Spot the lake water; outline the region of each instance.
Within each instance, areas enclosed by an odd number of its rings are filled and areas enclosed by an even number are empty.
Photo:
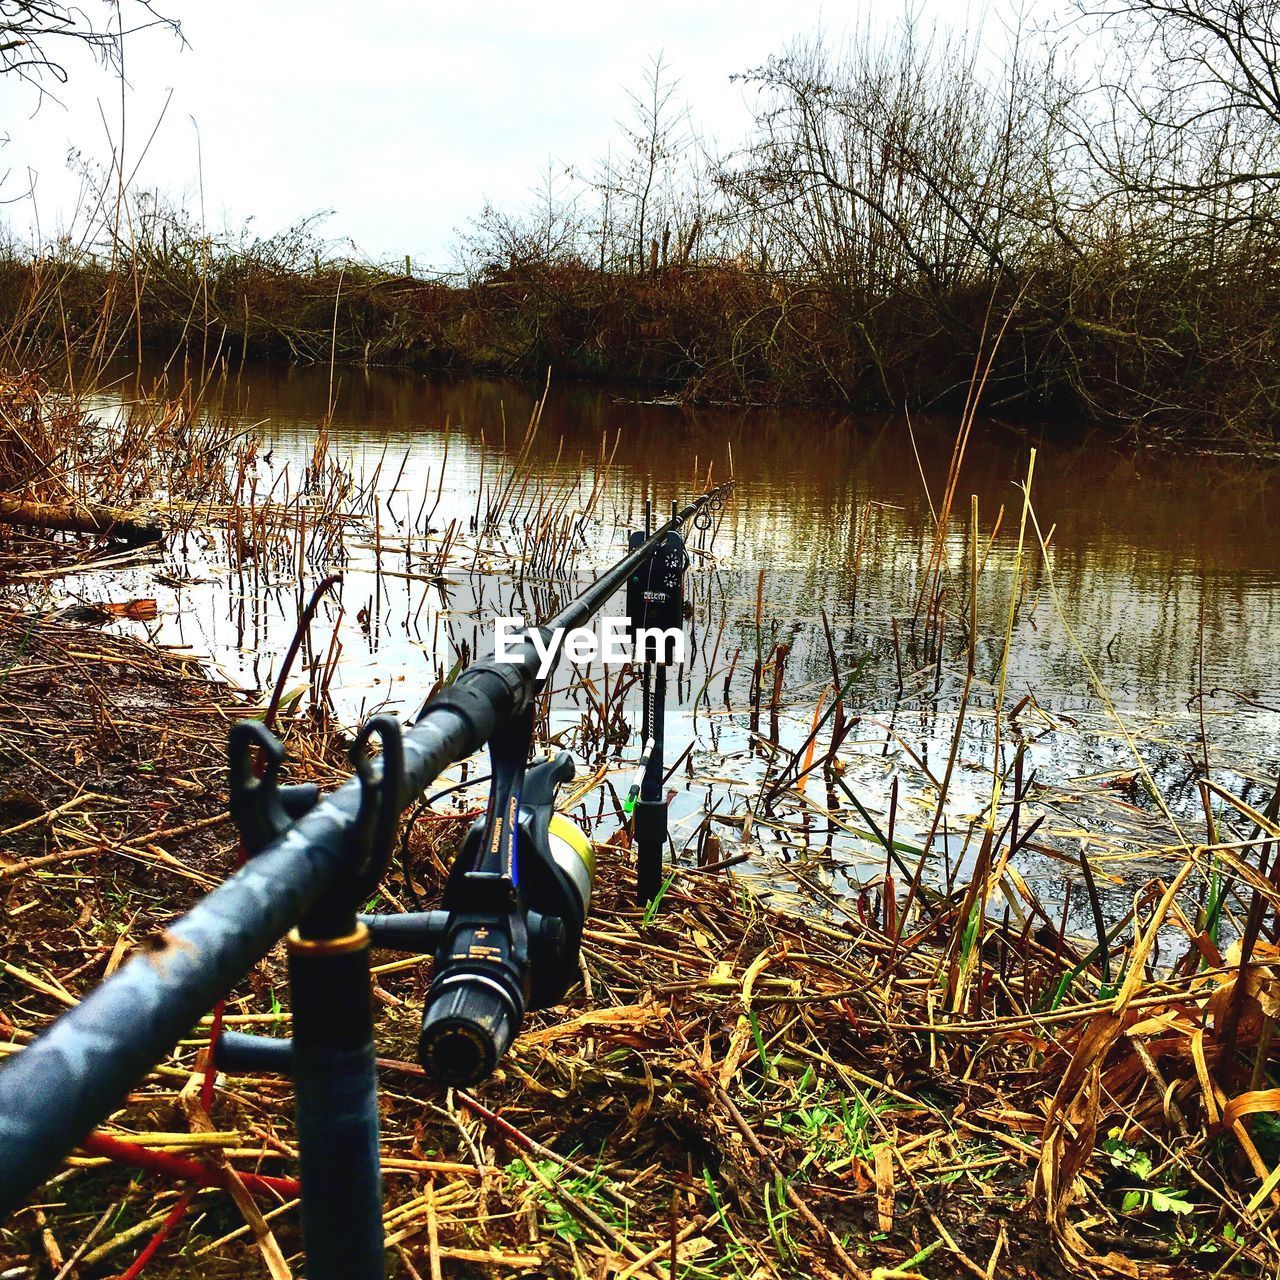
[[[262,435],[257,492],[297,490],[332,402],[328,456],[368,489],[382,527],[380,573],[370,530],[348,532],[342,565],[311,562],[265,583],[229,562],[213,541],[161,567],[77,580],[71,589],[82,598],[154,595],[161,609],[156,636],[208,656],[237,683],[268,690],[297,618],[298,597],[328,568],[342,568],[344,584],[317,621],[319,663],[335,625],[342,652],[332,690],[341,717],[353,723],[383,705],[410,711],[440,673],[491,645],[491,617],[513,601],[535,613],[622,554],[650,496],[660,511],[733,474],[737,486],[713,533],[693,534],[694,658],[672,692],[669,759],[694,746],[672,783],[676,846],[695,840],[708,811],[725,816],[750,810],[772,751],[767,711],[754,737],[748,708],[751,663],[788,644],[776,738],[785,747],[803,742],[832,669],[825,614],[842,683],[851,678],[848,711],[862,718],[839,752],[845,779],[880,824],[895,776],[902,787],[897,836],[909,843],[927,830],[954,730],[966,666],[971,495],[976,495],[983,565],[978,586],[974,681],[939,852],[955,865],[973,853],[965,834],[990,793],[994,717],[1031,448],[1038,449],[1031,498],[1048,556],[1028,523],[1003,694],[1005,711],[1024,703],[1002,746],[1025,744],[1029,811],[1045,819],[1021,869],[1048,902],[1060,901],[1068,875],[1046,849],[1074,855],[1083,833],[1119,903],[1153,868],[1126,860],[1128,850],[1178,839],[1144,787],[1131,781],[1135,745],[1186,840],[1205,838],[1196,763],[1207,750],[1212,777],[1261,807],[1275,782],[1280,705],[1280,475],[1236,460],[1168,456],[1119,446],[1097,432],[1063,443],[980,422],[967,446],[944,548],[942,662],[934,664],[918,609],[957,429],[954,421],[854,418],[829,410],[697,409],[631,402],[626,391],[551,385],[538,434],[525,444],[525,429],[542,388],[490,380],[444,381],[380,371],[256,368],[210,387],[205,403]],[[832,798],[815,780],[807,819],[794,807],[751,828],[753,864],[798,867],[807,886],[839,896],[876,875],[884,856],[851,811],[824,816]],[[451,526],[467,538],[518,463],[524,479],[489,532],[490,555],[465,557],[447,592],[421,578],[431,539]],[[576,529],[577,558],[567,581],[528,568],[517,591],[508,567],[537,557],[531,513],[580,508],[595,489],[591,516]],[[580,696],[557,707],[555,725],[584,762],[611,761],[621,787],[638,749],[597,738]],[[1110,789],[1085,780],[1118,774]],[[625,709],[638,724],[637,692]]]

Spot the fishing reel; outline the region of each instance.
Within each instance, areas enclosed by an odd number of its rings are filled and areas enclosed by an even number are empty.
[[[470,870],[484,861],[485,841],[497,833],[489,815],[472,825],[446,885],[441,940],[436,949],[433,975],[424,1005],[418,1056],[431,1075],[452,1084],[472,1083],[490,1074],[518,1032],[525,1012],[558,1003],[577,980],[582,930],[590,904],[595,874],[594,849],[586,835],[565,816],[554,812],[556,788],[572,779],[575,769],[568,753],[529,769],[520,792],[514,834],[516,875],[509,878],[498,872]]]
[[[470,828],[446,882],[441,909],[423,913],[362,916],[376,947],[431,954],[435,962],[423,1009],[418,1058],[429,1075],[451,1085],[472,1085],[490,1075],[517,1034],[526,1012],[557,1004],[576,982],[582,933],[596,879],[594,849],[588,837],[564,815],[555,812],[556,791],[574,777],[574,764],[567,752],[525,770],[531,723],[519,725],[490,743],[494,766],[488,812]]]

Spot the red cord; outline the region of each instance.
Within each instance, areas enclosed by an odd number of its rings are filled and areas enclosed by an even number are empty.
[[[195,1193],[187,1190],[179,1199],[154,1236],[127,1270],[119,1275],[115,1280],[137,1280],[146,1266],[185,1214]]]
[[[216,1074],[215,1057],[216,1047],[222,1032],[226,999],[220,999],[213,1008],[210,1031],[206,1051],[206,1060],[200,1093],[201,1105],[206,1114],[210,1113],[213,1105]]]
[[[160,1151],[95,1132],[79,1143],[87,1154],[106,1157],[118,1163],[206,1186],[224,1187],[228,1180],[225,1171],[201,1160]],[[300,1195],[301,1183],[295,1178],[260,1175],[237,1171],[240,1179],[252,1193],[277,1195],[292,1198]]]
[[[160,1173],[204,1186],[227,1187],[229,1171],[199,1160],[162,1152],[100,1134],[92,1134],[79,1145],[92,1155],[104,1156],[118,1163]],[[322,596],[341,580],[338,575],[325,579],[317,586],[300,620],[292,643],[285,657],[263,721],[268,729],[272,728],[290,667]],[[207,1115],[212,1109],[216,1076],[215,1049],[222,1032],[226,1002],[224,997],[213,1008],[200,1094],[201,1104]],[[194,1193],[188,1190],[180,1198],[154,1237],[131,1266],[117,1280],[135,1280],[185,1213]],[[301,1184],[297,1179],[238,1173],[239,1178],[250,1192],[274,1194],[292,1198],[301,1195]],[[238,870],[247,861],[242,840],[238,845],[235,865]],[[254,771],[260,779],[265,770],[265,760],[259,756]]]

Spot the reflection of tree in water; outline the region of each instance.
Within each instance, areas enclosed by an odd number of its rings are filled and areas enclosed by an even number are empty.
[[[822,625],[825,612],[840,673],[859,672],[847,694],[848,713],[862,719],[841,750],[850,785],[882,821],[893,776],[903,780],[902,834],[927,824],[930,777],[945,768],[964,681],[969,615],[969,521],[957,519],[946,542],[941,663],[935,629],[914,614],[933,529],[924,485],[939,495],[952,449],[952,426],[934,421],[900,422],[804,412],[685,411],[623,403],[599,389],[553,387],[538,435],[524,444],[536,391],[512,382],[435,380],[350,368],[341,372],[332,453],[366,481],[376,473],[391,568],[426,499],[435,533],[497,509],[492,535],[524,566],[514,579],[467,561],[444,587],[388,575],[375,585],[367,551],[352,551],[345,592],[369,612],[367,629],[345,632],[343,714],[412,703],[459,659],[489,652],[494,616],[550,617],[587,582],[588,570],[617,558],[648,497],[659,506],[700,489],[710,466],[723,479],[731,450],[738,488],[708,555],[700,534],[692,537],[690,667],[672,686],[671,736],[695,737],[693,774],[681,773],[683,816],[742,809],[773,751],[794,750],[810,731],[815,704],[834,677]],[[1033,495],[1063,612],[1109,696],[1137,734],[1152,777],[1178,821],[1200,835],[1204,818],[1195,774],[1202,617],[1206,731],[1214,774],[1272,749],[1280,703],[1270,656],[1280,647],[1280,498],[1266,476],[1231,464],[1124,454],[1090,439],[1074,450],[1054,446],[1038,455]],[[1068,637],[1036,555],[1028,555],[1008,662],[1005,711],[1028,699],[1018,723],[1035,783],[1027,801],[1059,815],[1062,828],[1091,826],[1125,841],[1173,842],[1145,791],[1071,780],[1134,773],[1135,764]],[[993,428],[971,443],[959,490],[978,494],[981,552],[974,682],[947,810],[951,849],[989,797],[996,694],[1029,440]],[[328,370],[254,369],[222,392],[247,424],[271,417],[273,472],[307,459],[328,401]],[[595,689],[568,695],[560,678],[551,724],[586,762],[614,757],[620,721],[635,722],[634,692],[605,681],[598,666],[587,674]],[[601,498],[567,558],[539,570],[526,516],[550,493],[580,504],[598,484]],[[266,671],[290,633],[291,593],[241,600],[254,661]],[[775,746],[767,708],[750,734],[758,591],[766,703],[779,645],[788,646]],[[198,608],[204,648],[254,677],[236,650],[246,646],[217,623],[225,604]],[[1065,880],[1062,864],[1027,848],[1025,873],[1053,899]],[[1130,863],[1099,885],[1111,911],[1148,872]],[[502,506],[503,485],[523,447],[532,473],[526,497]],[[854,879],[869,876],[866,842],[844,835],[838,842]],[[1001,732],[1006,765],[1017,734],[1007,721]],[[1045,824],[1044,843],[1077,852]],[[703,786],[699,776],[738,778]]]

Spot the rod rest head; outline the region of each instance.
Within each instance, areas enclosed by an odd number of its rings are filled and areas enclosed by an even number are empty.
[[[357,919],[368,928],[372,945],[379,948],[416,954],[433,955],[446,934],[451,913],[441,910],[434,911],[392,914],[360,914]]]
[[[293,1045],[291,1038],[280,1039],[225,1030],[220,1035],[214,1045],[214,1062],[218,1069],[234,1074],[270,1072],[288,1076],[292,1073]]]

